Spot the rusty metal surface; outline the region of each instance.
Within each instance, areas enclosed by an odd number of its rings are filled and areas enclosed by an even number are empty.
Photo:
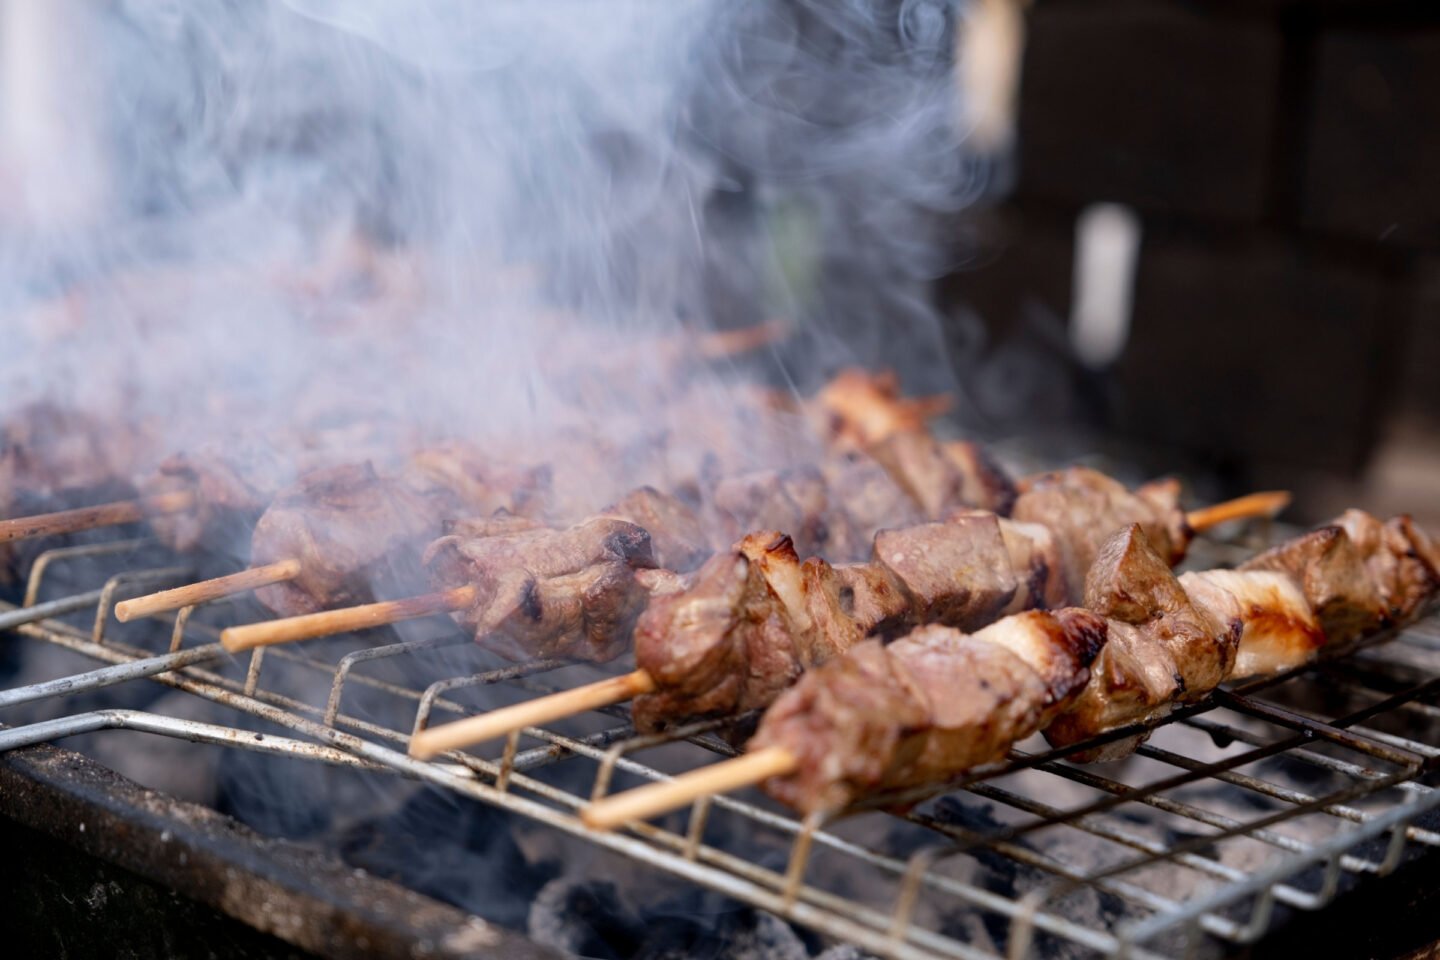
[[[24,827],[50,836],[103,861],[112,863],[305,951],[331,958],[552,958],[560,956],[520,936],[293,843],[267,838],[216,812],[144,788],[75,753],[50,746],[34,746],[0,756],[0,813]]]

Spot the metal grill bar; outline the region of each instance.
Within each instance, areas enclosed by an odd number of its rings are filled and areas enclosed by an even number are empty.
[[[504,809],[884,955],[907,958],[1020,956],[1047,937],[1100,954],[1149,958],[1221,941],[1248,943],[1267,929],[1274,905],[1315,910],[1338,894],[1344,877],[1384,875],[1407,854],[1440,845],[1440,835],[1415,820],[1440,805],[1440,793],[1419,781],[1440,749],[1440,731],[1416,732],[1412,724],[1435,721],[1440,709],[1423,701],[1440,689],[1440,636],[1435,621],[1357,646],[1356,659],[1249,682],[1148,726],[1156,740],[1141,748],[1136,765],[1113,772],[1073,766],[1057,751],[1015,752],[1006,764],[957,778],[950,795],[1018,820],[976,830],[923,807],[904,813],[902,822],[944,840],[915,850],[887,849],[888,829],[866,830],[873,813],[834,823],[806,821],[736,797],[714,797],[681,816],[614,834],[591,833],[574,814],[590,798],[536,778],[535,772],[561,762],[593,767],[594,794],[608,793],[615,773],[657,781],[669,776],[637,756],[654,748],[691,744],[688,765],[735,751],[715,734],[726,722],[710,722],[658,736],[638,736],[624,723],[579,737],[537,727],[509,741],[497,758],[459,751],[427,763],[406,756],[408,741],[439,710],[454,717],[474,712],[453,694],[503,685],[522,690],[548,689],[535,679],[569,665],[553,660],[436,677],[427,653],[459,643],[454,634],[388,643],[263,649],[237,660],[217,647],[215,626],[194,619],[194,607],[155,622],[157,654],[108,635],[111,603],[129,586],[175,578],[181,567],[123,570],[96,589],[37,603],[53,567],[132,554],[143,542],[49,551],[33,564],[23,607],[0,606],[0,628],[72,651],[109,666],[1,693],[0,708],[146,678],[285,729],[294,736],[275,736],[135,711],[102,710],[0,731],[0,749],[101,729],[127,729],[414,778]],[[1325,718],[1296,708],[1291,693],[1303,683],[1339,684],[1359,700],[1353,711]],[[1007,934],[994,944],[958,940],[933,922],[953,910],[979,911],[1002,921]],[[783,870],[763,866],[729,841],[759,831],[791,847]],[[1093,911],[1066,906],[1083,889],[1113,895],[1129,910],[1112,929]],[[829,876],[856,870],[871,873],[893,890],[862,898],[826,883]],[[324,703],[307,703],[280,691],[279,682],[302,674],[328,678]],[[1006,861],[1046,879],[1023,892],[992,884],[994,865]],[[1204,884],[1183,897],[1153,883],[1157,869]],[[366,673],[389,662],[410,675],[432,670],[416,687]],[[1161,839],[1136,825],[1192,824],[1189,839]],[[1278,852],[1258,866],[1230,855],[1238,842]],[[1209,759],[1191,756],[1183,737],[1208,737],[1220,755]],[[1083,838],[1104,861],[1076,855],[1054,837]],[[59,619],[91,609],[96,613],[86,630]],[[1311,771],[1309,782],[1285,781],[1286,764]],[[355,715],[361,690],[384,709]],[[1407,716],[1406,736],[1374,725]],[[871,807],[920,800],[917,795],[876,798]],[[1049,799],[1062,788],[1086,794],[1070,802]],[[1305,833],[1306,818],[1320,818],[1324,829]],[[1433,674],[1415,663],[1416,656],[1436,662]],[[1318,867],[1318,888],[1306,879]]]

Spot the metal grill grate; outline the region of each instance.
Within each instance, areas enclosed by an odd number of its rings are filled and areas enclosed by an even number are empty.
[[[124,728],[413,778],[500,807],[885,956],[968,958],[1052,953],[1141,957],[1212,954],[1258,939],[1281,909],[1316,910],[1358,879],[1388,874],[1406,858],[1440,843],[1422,818],[1440,803],[1427,778],[1440,747],[1440,617],[1370,641],[1357,651],[1290,674],[1239,685],[1171,716],[1126,765],[1075,766],[1027,741],[1004,767],[958,779],[942,797],[877,797],[870,811],[833,821],[797,818],[767,801],[718,796],[661,822],[613,834],[591,833],[574,814],[591,797],[733,754],[713,722],[663,736],[635,737],[619,709],[553,729],[531,729],[482,755],[456,752],[434,762],[415,761],[405,753],[412,730],[474,712],[473,696],[521,688],[527,695],[574,682],[581,667],[550,661],[494,668],[475,646],[451,630],[374,646],[374,635],[229,656],[217,644],[213,611],[193,618],[193,607],[117,638],[109,611],[115,600],[188,575],[176,566],[129,570],[42,602],[58,571],[129,558],[138,544],[130,542],[52,550],[34,562],[22,605],[0,605],[0,627],[107,664],[94,671],[0,692],[3,708],[147,678],[281,727],[291,736],[258,736],[250,730],[130,710],[98,710],[0,730],[0,751],[100,729]]]

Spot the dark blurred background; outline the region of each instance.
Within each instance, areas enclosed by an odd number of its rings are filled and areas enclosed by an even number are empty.
[[[958,349],[961,376],[991,433],[1049,438],[1106,437],[1158,472],[1183,464],[1233,487],[1289,486],[1297,491],[1297,519],[1323,518],[1347,502],[1440,520],[1440,36],[1440,4],[1375,0],[1236,0],[1227,3],[1156,0],[975,0],[980,13],[1008,5],[1023,23],[1024,51],[1013,118],[1014,144],[1003,199],[976,214],[965,264],[941,285],[947,312],[980,317],[985,340]],[[1100,249],[1097,271],[1119,273],[1130,302],[1092,308],[1115,342],[1107,349],[1077,350],[1076,319],[1086,241]],[[1100,219],[1121,222],[1083,242],[1078,225],[1095,204],[1119,204]],[[1116,256],[1137,238],[1132,271],[1115,267]]]

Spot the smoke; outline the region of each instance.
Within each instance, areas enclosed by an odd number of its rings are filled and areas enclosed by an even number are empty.
[[[0,224],[0,297],[10,344],[0,374],[6,405],[45,395],[164,420],[168,445],[179,450],[241,424],[262,429],[336,410],[398,414],[427,434],[537,438],[564,426],[630,442],[641,410],[664,433],[679,379],[666,351],[681,333],[783,320],[791,337],[762,357],[761,375],[807,389],[844,362],[901,368],[919,390],[949,386],[941,324],[928,303],[928,283],[951,266],[946,219],[980,195],[987,177],[962,148],[952,70],[955,10],[944,2],[638,0],[469,3],[313,0],[88,3],[65,0],[37,13],[18,3],[7,8],[10,47],[31,52],[8,63],[0,88],[11,115],[0,150],[0,169],[17,188]],[[683,390],[725,410],[736,363],[685,369]],[[787,445],[753,443],[756,467]]]
[[[384,417],[428,438],[461,437],[564,471],[576,437],[619,451],[614,462],[577,478],[596,506],[672,464],[626,452],[667,437],[672,458],[724,450],[730,471],[812,458],[806,440],[772,417],[765,433],[737,411],[753,377],[807,392],[843,364],[898,368],[917,392],[952,387],[943,323],[930,304],[929,284],[954,266],[954,217],[989,188],[987,164],[965,150],[953,70],[957,6],[939,0],[117,0],[0,4],[0,331],[0,418],[41,397],[158,428],[162,455],[252,432],[283,447],[287,427],[334,418]],[[322,769],[308,783],[285,766],[244,756],[232,804],[250,820],[297,808],[302,797],[333,797],[345,775]],[[789,336],[751,357],[678,364],[675,348],[699,332],[777,321]],[[386,808],[393,785],[364,778],[350,787],[367,814]],[[325,701],[319,682],[293,692],[306,703]],[[476,899],[492,886],[475,874]]]

